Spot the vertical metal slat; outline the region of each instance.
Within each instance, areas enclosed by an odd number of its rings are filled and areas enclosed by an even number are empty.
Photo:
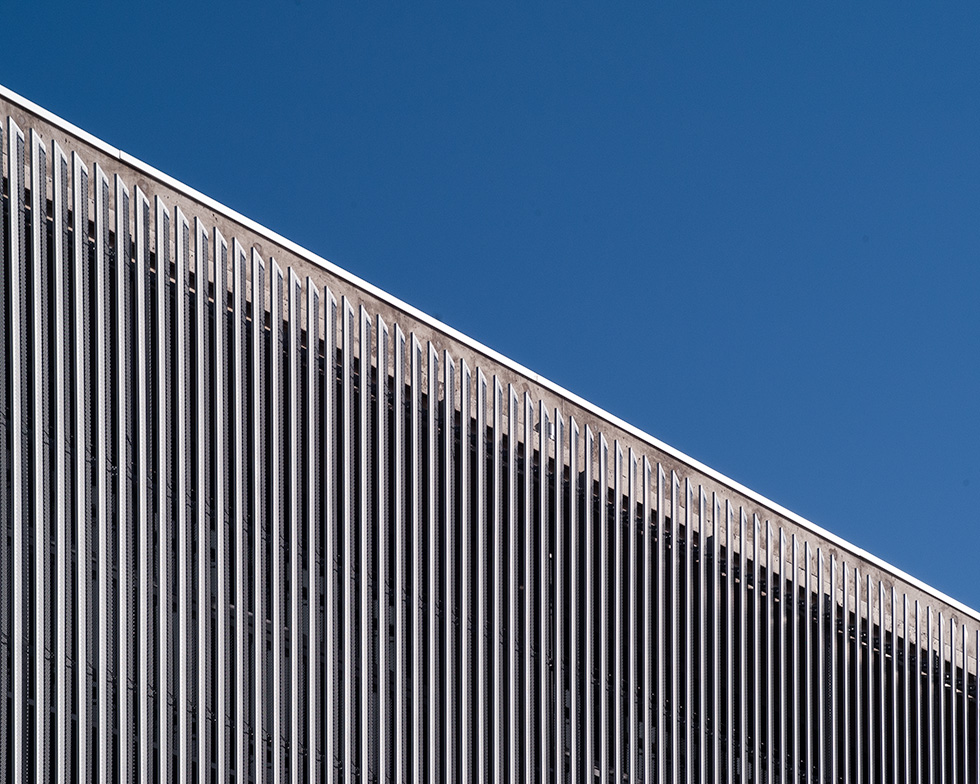
[[[226,340],[227,318],[227,242],[215,226],[213,230],[213,255],[211,259],[214,282],[214,326],[215,330],[213,374],[214,416],[216,437],[214,459],[214,513],[216,538],[216,632],[217,642],[216,659],[217,671],[215,675],[216,693],[215,721],[217,742],[215,764],[218,782],[225,782],[228,776],[227,733],[229,723],[234,721],[227,700],[227,626],[228,610],[231,599],[226,584],[227,541],[226,534],[226,506],[225,489],[230,453],[225,446],[230,443],[231,434],[226,432],[226,415],[228,391],[225,382],[225,369],[228,353]]]
[[[13,688],[12,767],[14,781],[18,784],[25,781],[24,749],[25,745],[24,684],[24,614],[18,610],[24,606],[24,532],[25,518],[23,481],[26,463],[23,428],[26,420],[22,392],[26,362],[24,357],[27,327],[22,305],[27,290],[23,266],[24,244],[24,181],[23,158],[24,135],[12,118],[8,117],[8,147],[7,151],[9,200],[7,233],[9,254],[10,350],[9,360],[10,386],[10,426],[11,522],[13,531],[12,602],[11,645],[13,649],[11,658],[13,670],[10,676]],[[6,692],[4,698],[4,717],[6,721]]]
[[[628,670],[625,690],[628,716],[626,746],[627,751],[628,779],[631,784],[636,784],[639,761],[636,752],[638,745],[637,699],[640,694],[638,679],[637,644],[637,579],[638,575],[637,550],[638,541],[636,526],[636,479],[637,457],[630,446],[627,463],[628,469],[627,492],[626,539],[628,595]]]
[[[723,781],[722,698],[722,639],[721,635],[722,615],[722,582],[721,578],[722,564],[721,503],[717,493],[712,491],[713,572],[712,579],[713,589],[712,614],[713,622],[712,657],[714,661],[713,672],[714,677],[712,701],[713,729],[714,738],[713,751],[714,783],[719,784]]]
[[[566,668],[565,647],[566,627],[565,616],[566,598],[565,585],[566,573],[565,516],[563,512],[564,488],[564,420],[557,406],[554,411],[554,440],[555,446],[554,469],[554,530],[553,611],[555,622],[551,654],[552,680],[551,696],[552,704],[553,758],[552,781],[557,784],[565,781],[565,681],[567,677],[570,692],[574,690],[570,672]],[[634,728],[630,728],[631,739],[636,737]],[[571,724],[571,732],[574,733],[574,717]]]
[[[480,694],[473,698],[479,667],[476,616],[474,609],[478,599],[473,590],[473,572],[472,554],[474,533],[471,506],[470,444],[472,407],[471,371],[465,360],[461,359],[459,368],[460,378],[460,436],[459,485],[460,489],[459,508],[461,513],[460,528],[462,539],[460,550],[461,569],[459,590],[461,639],[459,654],[460,673],[459,694],[459,712],[461,723],[461,779],[465,781],[479,781],[478,763],[479,757],[474,754],[475,741],[473,713],[481,708]],[[478,520],[477,540],[482,544],[478,552],[486,554],[480,535],[483,522]]]
[[[32,347],[31,366],[33,373],[33,399],[30,403],[33,442],[31,449],[33,468],[30,509],[33,522],[33,585],[31,590],[34,608],[33,640],[30,644],[33,662],[33,737],[29,751],[34,756],[33,773],[35,781],[46,781],[48,700],[45,668],[46,658],[45,565],[47,561],[48,539],[45,498],[52,478],[44,471],[45,435],[45,373],[51,348],[46,339],[44,322],[46,271],[47,260],[44,256],[46,228],[46,159],[44,143],[35,130],[31,128],[30,137],[31,155],[29,164],[31,197],[31,258],[28,265],[32,281],[32,300],[29,310],[32,316],[28,345]],[[24,605],[15,605],[14,612],[19,613]]]
[[[699,743],[699,779],[703,784],[707,784],[708,776],[708,751],[710,740],[708,713],[709,665],[707,642],[707,634],[709,615],[711,611],[708,596],[708,562],[706,545],[707,539],[707,496],[702,485],[698,484],[699,510],[698,552],[699,556],[699,609],[698,613],[699,635],[698,657],[700,662],[699,673],[700,680],[699,711],[700,734]]]
[[[130,668],[132,630],[130,626],[129,602],[132,578],[129,555],[132,544],[129,540],[132,531],[129,490],[128,485],[133,479],[128,451],[131,437],[130,408],[128,402],[127,387],[131,382],[133,369],[130,360],[133,349],[129,332],[130,308],[127,280],[130,261],[129,192],[118,173],[115,177],[115,231],[116,295],[115,308],[117,329],[115,390],[117,419],[116,437],[117,463],[117,568],[118,669],[116,676],[119,711],[119,779],[122,784],[128,784],[133,778],[133,748],[136,740],[132,715]]]
[[[208,276],[207,267],[207,232],[200,218],[195,218],[195,303],[194,346],[196,387],[193,391],[195,398],[194,406],[197,419],[196,433],[191,437],[197,470],[193,493],[195,504],[194,518],[197,524],[197,562],[195,566],[197,577],[197,650],[189,657],[197,673],[197,686],[195,703],[197,743],[196,754],[199,780],[204,778],[209,768],[207,713],[206,707],[208,674],[211,652],[208,637],[208,620],[210,605],[208,593],[209,559],[209,527],[207,518],[208,454],[206,442],[209,437],[206,424],[209,402],[206,398],[205,375],[207,371],[205,355],[207,349],[206,320]]]
[[[938,740],[939,752],[939,770],[938,777],[941,781],[945,781],[947,776],[947,762],[946,739],[947,726],[946,717],[946,704],[947,700],[945,682],[946,665],[944,636],[946,627],[944,613],[940,611],[938,615],[938,633],[937,637],[938,645],[937,653],[938,659],[938,679],[937,686],[938,690],[939,734]]]
[[[687,687],[684,701],[687,705],[684,713],[685,729],[685,749],[684,754],[686,778],[688,784],[693,784],[694,779],[693,766],[694,707],[697,699],[694,687],[694,662],[692,653],[693,621],[693,606],[692,597],[694,586],[693,547],[693,488],[689,477],[685,477],[685,516],[684,561],[685,574],[682,579],[685,585],[684,592],[685,601],[684,606],[685,625],[684,634],[684,655],[679,665],[686,674]]]
[[[518,506],[516,441],[519,402],[514,388],[511,384],[508,388],[508,484],[509,492],[507,512],[509,543],[509,598],[510,606],[509,643],[507,647],[509,660],[510,712],[510,781],[515,784],[521,780],[521,760],[518,751],[520,716],[518,704],[519,695],[518,680],[520,645],[518,617],[520,608],[519,597],[520,576],[517,568],[520,556],[518,546]],[[527,741],[526,734],[522,740]]]
[[[734,626],[735,560],[733,546],[734,511],[730,501],[726,499],[726,532],[725,548],[726,592],[725,655],[724,670],[727,687],[726,692],[726,713],[725,736],[727,772],[729,780],[734,781],[736,776],[736,756],[734,744],[736,739],[734,706],[735,698],[734,658],[733,651],[735,640]]]
[[[245,628],[246,624],[245,593],[247,550],[246,532],[245,457],[245,421],[244,400],[249,381],[245,374],[247,355],[245,301],[245,251],[236,237],[232,243],[232,343],[229,349],[233,358],[234,388],[232,396],[234,415],[234,463],[231,468],[234,490],[235,572],[235,694],[236,720],[234,772],[236,781],[247,781],[247,745],[249,740],[245,714],[245,670],[247,658]]]
[[[439,395],[438,366],[438,354],[433,344],[429,342],[426,380],[427,448],[427,506],[428,516],[427,593],[428,603],[426,613],[428,636],[428,657],[429,669],[426,680],[428,691],[428,757],[429,784],[438,784],[441,776],[441,752],[442,706],[440,702],[441,686],[439,680],[441,651],[439,646],[441,618],[439,610],[440,587],[439,583],[441,555],[439,545],[440,527],[438,493],[438,405]]]
[[[850,596],[847,561],[842,559],[840,566],[841,578],[842,619],[841,623],[842,629],[842,695],[843,699],[841,735],[842,740],[841,771],[845,782],[852,782],[851,769],[851,725],[850,718],[851,714],[850,701],[851,697],[850,680],[851,647],[850,636]]]
[[[738,512],[738,558],[739,606],[738,641],[741,658],[739,669],[741,675],[742,687],[739,724],[740,740],[739,738],[740,762],[739,779],[744,782],[749,779],[749,698],[749,664],[748,611],[749,607],[748,552],[749,543],[746,532],[749,521],[744,509],[740,506]]]
[[[24,177],[23,159],[24,135],[12,118],[8,117],[8,186],[9,190],[8,229],[10,283],[10,389],[11,393],[10,410],[13,552],[13,608],[24,607],[24,530],[26,514],[24,504],[24,477],[29,449],[24,445],[24,429],[26,422],[23,394],[27,324],[22,304],[26,299],[27,286],[24,280]],[[18,784],[25,781],[25,707],[24,614],[18,610],[13,613],[12,623],[13,669],[11,676],[13,687],[13,759],[12,766],[14,781]]]
[[[170,649],[170,610],[171,604],[169,563],[170,559],[169,524],[172,517],[172,498],[174,491],[171,474],[171,457],[174,446],[170,434],[173,421],[173,397],[170,387],[170,358],[174,347],[168,348],[170,331],[172,327],[172,311],[168,304],[170,235],[169,212],[161,200],[155,197],[155,255],[157,300],[156,305],[156,332],[157,336],[156,373],[161,385],[156,416],[156,453],[155,462],[158,472],[156,505],[158,525],[158,572],[159,588],[157,630],[159,668],[157,690],[157,721],[160,732],[158,768],[162,781],[170,782],[171,759],[176,750],[172,729],[170,684],[172,679]]]
[[[410,462],[412,473],[412,517],[414,603],[412,615],[413,633],[413,658],[414,666],[413,699],[415,712],[413,734],[413,751],[415,766],[414,784],[423,784],[425,772],[425,756],[423,747],[425,736],[425,702],[422,691],[425,681],[422,655],[425,611],[425,597],[422,575],[425,562],[421,532],[421,502],[422,484],[421,465],[422,453],[420,448],[421,436],[421,383],[422,347],[416,336],[411,334],[411,435],[412,453]]]
[[[489,709],[493,702],[491,675],[488,671],[492,655],[494,627],[490,617],[490,592],[494,554],[490,539],[489,515],[487,507],[487,426],[486,422],[487,380],[482,370],[476,367],[476,439],[477,451],[475,469],[475,514],[478,531],[479,551],[482,555],[475,565],[478,582],[476,615],[479,623],[474,632],[477,669],[477,696],[476,749],[477,771],[476,780],[478,784],[490,784],[490,772],[493,764],[491,736],[494,731],[494,724]]]
[[[801,707],[800,700],[800,663],[799,640],[800,636],[799,611],[800,575],[796,534],[791,536],[792,568],[792,577],[790,581],[791,592],[790,601],[787,608],[792,618],[792,704],[791,715],[793,727],[792,736],[792,751],[791,768],[794,776],[799,780],[801,767],[800,744]]]
[[[453,652],[456,633],[454,626],[457,612],[455,566],[459,559],[458,544],[455,533],[454,476],[455,365],[447,350],[443,355],[443,397],[442,406],[443,418],[442,441],[442,517],[443,546],[439,549],[441,612],[442,640],[440,664],[442,682],[441,703],[442,731],[446,764],[442,774],[443,781],[458,781],[458,722],[456,710],[458,703],[459,677]]]
[[[623,716],[622,699],[623,664],[621,660],[622,642],[624,634],[622,613],[624,577],[622,573],[624,556],[624,551],[629,552],[623,542],[622,486],[623,452],[619,440],[614,440],[613,447],[614,458],[612,483],[613,487],[613,517],[611,523],[612,544],[613,624],[612,649],[610,675],[611,702],[614,728],[612,769],[615,782],[623,782],[623,735],[622,720]]]
[[[570,782],[582,782],[586,780],[586,775],[582,762],[581,730],[583,723],[582,705],[584,696],[580,686],[583,681],[583,675],[580,647],[582,636],[580,609],[582,602],[583,573],[581,556],[580,519],[578,503],[579,487],[578,479],[579,461],[579,426],[572,415],[569,419],[568,472],[569,479],[568,494],[569,589],[569,645],[570,661],[568,670],[570,718],[570,755],[569,778]],[[645,718],[643,727],[648,727],[648,722]],[[644,541],[648,541],[649,536],[645,535]],[[640,705],[645,710],[645,702]],[[648,688],[643,694],[649,694]]]
[[[851,687],[854,693],[854,709],[850,732],[854,739],[854,758],[853,765],[855,781],[864,781],[863,758],[864,730],[862,714],[862,701],[863,677],[862,656],[861,593],[861,582],[859,569],[856,565],[853,569],[853,598],[854,636],[853,645],[848,641],[848,652],[853,651],[853,662],[848,668],[848,678],[853,671],[853,683]]]
[[[360,760],[357,738],[358,719],[356,690],[358,686],[354,643],[357,633],[358,606],[355,600],[355,567],[358,556],[354,546],[355,483],[354,454],[353,350],[354,310],[346,295],[341,303],[341,376],[342,398],[340,406],[343,475],[340,479],[342,503],[343,551],[341,572],[342,600],[346,609],[343,625],[344,650],[342,656],[344,680],[342,684],[344,711],[343,733],[345,742],[343,761],[343,782],[350,782],[359,770]]]
[[[827,611],[824,584],[824,559],[821,551],[818,547],[816,551],[817,571],[817,645],[816,688],[817,706],[816,710],[817,730],[817,755],[811,769],[819,782],[826,777],[826,703],[825,692],[827,683],[834,684],[827,678],[826,666],[824,618]]]
[[[370,740],[375,729],[371,706],[373,692],[370,668],[373,644],[373,602],[370,572],[371,563],[370,544],[372,524],[369,495],[369,468],[370,446],[368,441],[371,391],[372,339],[370,317],[362,304],[359,311],[358,368],[358,430],[356,451],[358,455],[357,477],[359,514],[352,520],[358,531],[357,577],[359,604],[359,643],[358,647],[359,661],[357,665],[359,692],[359,756],[355,768],[359,773],[362,781],[367,781],[374,764]],[[344,363],[349,373],[353,373],[352,358]],[[349,525],[348,530],[353,538],[354,527]],[[356,606],[352,596],[351,607]]]
[[[585,559],[586,567],[584,597],[586,624],[584,651],[585,656],[583,681],[585,688],[585,754],[586,780],[594,783],[597,778],[601,778],[600,764],[601,754],[597,759],[596,750],[595,725],[600,712],[595,699],[596,685],[595,626],[594,533],[594,520],[592,498],[592,481],[594,439],[590,426],[586,423],[583,480],[583,507],[585,519]]]
[[[666,755],[667,751],[666,728],[668,712],[669,687],[666,669],[666,649],[665,640],[668,629],[668,610],[666,594],[667,582],[665,494],[664,488],[665,474],[662,466],[658,461],[657,468],[657,507],[658,575],[657,584],[658,606],[658,627],[656,661],[657,675],[657,692],[655,704],[656,724],[655,746],[657,759],[657,783],[664,784],[667,780]]]
[[[268,391],[263,364],[264,319],[265,307],[265,265],[257,250],[252,248],[251,292],[252,342],[252,379],[251,383],[252,409],[252,457],[253,475],[251,507],[252,513],[253,574],[252,619],[253,633],[252,650],[252,745],[254,764],[254,777],[256,784],[265,784],[265,774],[267,713],[264,689],[265,679],[265,614],[263,602],[262,584],[265,577],[262,566],[263,527],[267,518],[264,512],[265,487],[268,480],[265,464],[266,458],[265,424],[263,420],[263,407]]]
[[[340,704],[337,665],[339,654],[336,629],[342,623],[337,614],[337,565],[340,555],[337,537],[337,472],[335,445],[337,441],[336,421],[337,417],[335,373],[337,345],[337,301],[330,289],[324,286],[323,292],[324,314],[324,368],[322,406],[324,425],[324,433],[322,445],[324,486],[322,494],[324,509],[323,520],[325,551],[323,556],[324,602],[324,639],[326,650],[324,657],[326,668],[322,673],[325,679],[324,698],[324,710],[326,721],[324,732],[324,761],[323,784],[336,784],[342,771],[340,762],[342,750],[339,742]]]
[[[178,737],[179,759],[177,771],[178,781],[190,776],[189,721],[190,702],[188,683],[188,660],[192,655],[196,662],[197,651],[190,651],[188,594],[190,585],[188,530],[188,504],[191,498],[189,461],[187,451],[190,437],[188,417],[187,382],[188,348],[186,302],[187,294],[187,273],[189,249],[186,239],[189,223],[179,207],[174,207],[176,304],[175,313],[176,328],[177,404],[177,474],[174,493],[177,500],[178,551],[176,564],[178,591],[177,611],[178,615],[179,655],[176,700],[178,716]]]
[[[917,702],[913,707],[911,700],[912,693],[910,672],[912,657],[912,637],[910,633],[909,616],[909,604],[907,594],[903,594],[903,643],[903,683],[902,688],[904,711],[904,760],[905,780],[906,784],[911,784],[913,775],[911,758],[912,738],[912,715],[918,712],[919,706]]]
[[[95,293],[97,320],[96,332],[97,380],[96,384],[97,452],[96,482],[97,486],[98,544],[98,619],[99,641],[97,671],[98,693],[98,765],[102,778],[108,775],[108,760],[113,752],[109,728],[109,664],[108,660],[109,576],[109,527],[108,514],[109,436],[107,424],[109,399],[106,350],[109,332],[109,315],[106,311],[107,294],[109,290],[107,253],[108,227],[108,177],[97,163],[95,169],[95,232],[96,274]]]
[[[56,585],[55,706],[55,754],[51,766],[58,783],[67,781],[70,768],[66,752],[69,721],[67,709],[67,681],[70,661],[77,661],[67,649],[66,617],[68,610],[68,550],[70,538],[70,519],[68,515],[67,457],[68,429],[66,378],[66,355],[69,350],[69,334],[65,308],[66,296],[67,229],[68,213],[67,195],[68,181],[68,159],[57,142],[51,140],[53,237],[55,366],[55,473],[57,485],[55,516],[57,547]],[[0,297],[0,318],[5,307]]]
[[[789,628],[789,612],[793,605],[792,598],[792,576],[788,580],[786,572],[787,566],[786,539],[784,531],[780,527],[779,532],[779,574],[778,579],[780,587],[779,661],[779,681],[778,685],[779,715],[779,747],[780,755],[778,768],[780,781],[788,774],[789,752],[788,735],[789,731],[787,709],[788,697],[787,682],[787,636]]]
[[[829,622],[830,636],[830,681],[831,687],[829,716],[830,726],[829,752],[830,756],[830,763],[829,776],[831,782],[837,782],[839,766],[838,743],[838,706],[837,693],[839,678],[839,662],[837,640],[838,611],[837,606],[837,567],[836,556],[832,551],[829,558],[829,574],[830,582],[828,595],[830,614]],[[844,620],[846,629],[846,603],[844,609]]]
[[[599,727],[600,737],[600,781],[604,783],[609,780],[614,769],[614,760],[609,759],[610,739],[608,734],[609,714],[612,693],[612,676],[610,672],[609,617],[609,573],[610,555],[608,551],[609,535],[608,508],[608,444],[604,435],[600,433],[599,440],[598,498],[601,576],[599,585],[600,623],[600,647],[599,651],[600,695]]]
[[[539,701],[536,721],[538,773],[536,778],[543,783],[548,780],[548,727],[550,715],[548,693],[548,644],[551,622],[548,609],[548,575],[550,555],[548,537],[548,501],[549,423],[544,402],[539,400],[538,434],[539,440],[538,483],[539,487],[538,500],[539,509],[536,578],[538,597],[538,636],[536,656]],[[557,731],[557,722],[553,726]]]
[[[359,599],[358,627],[351,623],[352,632],[356,628],[359,635],[357,674],[359,689],[358,705],[359,721],[359,750],[355,759],[355,770],[359,771],[362,781],[367,781],[374,762],[369,740],[372,736],[374,719],[371,708],[372,690],[370,666],[373,644],[372,624],[373,612],[370,572],[371,558],[370,554],[371,512],[369,505],[369,431],[372,339],[370,317],[362,304],[359,310],[358,367],[358,430],[356,451],[358,455],[357,473],[358,505],[359,512],[348,527],[352,539],[356,524],[359,549],[357,556],[357,595]],[[353,373],[353,356],[344,363],[348,373]],[[357,606],[352,597],[351,608]]]
[[[289,645],[290,681],[289,695],[290,715],[288,767],[292,784],[299,784],[303,777],[301,758],[301,700],[304,696],[301,691],[301,647],[302,587],[303,583],[302,568],[301,518],[303,501],[309,502],[309,495],[303,500],[300,485],[301,477],[299,465],[305,439],[303,424],[300,419],[303,377],[301,365],[301,336],[302,286],[296,273],[290,268],[288,275],[289,363],[289,467],[289,536],[288,545],[290,572],[288,601],[290,638]],[[312,516],[306,521],[309,528],[313,527]],[[311,585],[309,596],[313,594]]]
[[[377,778],[380,783],[387,779],[392,757],[388,736],[393,704],[388,669],[390,654],[389,635],[393,603],[398,594],[389,581],[389,545],[391,501],[388,496],[388,479],[390,452],[388,425],[388,401],[389,397],[388,364],[389,333],[387,325],[381,316],[376,315],[376,364],[377,372],[375,452],[375,489],[378,520],[375,547],[376,580],[379,627],[378,656],[376,670],[379,699],[378,763]]]
[[[804,639],[805,710],[804,723],[804,733],[806,737],[806,760],[803,766],[804,778],[809,780],[813,776],[815,767],[814,759],[813,684],[813,654],[812,647],[813,623],[812,618],[813,612],[811,568],[812,556],[809,542],[804,542],[804,568],[803,583],[804,595],[803,599],[804,613],[803,621]]]
[[[774,695],[775,691],[774,682],[775,676],[773,663],[774,651],[773,643],[775,635],[776,618],[775,609],[775,576],[773,566],[773,531],[770,521],[766,520],[766,624],[766,755],[767,763],[766,784],[773,782],[775,763],[775,738],[774,725],[776,718]]]
[[[284,552],[287,522],[285,512],[286,489],[285,482],[284,440],[287,434],[283,432],[285,404],[283,385],[283,328],[284,273],[275,258],[271,258],[270,303],[270,372],[271,386],[269,398],[270,464],[270,504],[268,526],[272,572],[272,723],[270,735],[273,746],[273,782],[280,784],[286,780],[286,725],[283,715],[285,692],[283,681],[284,660],[284,590],[285,576],[283,572]]]
[[[493,768],[495,784],[500,784],[508,779],[506,770],[505,715],[504,659],[506,648],[506,638],[503,622],[504,614],[504,549],[502,532],[505,518],[501,508],[502,456],[502,387],[498,378],[494,375],[492,409],[493,491],[492,506],[494,549],[493,557],[494,569],[494,589],[492,634],[490,643],[493,647],[493,725],[494,751]]]
[[[396,594],[396,640],[395,659],[396,701],[397,711],[394,756],[396,774],[394,782],[407,782],[411,780],[410,772],[407,768],[408,736],[411,719],[409,712],[409,686],[406,679],[409,629],[408,616],[412,602],[411,586],[408,579],[410,554],[406,546],[407,529],[405,473],[405,402],[404,398],[405,376],[405,358],[406,338],[400,327],[395,323],[394,348],[393,430],[394,472],[394,490],[393,497],[395,552],[394,568],[395,572],[394,583]]]
[[[644,547],[642,555],[644,574],[644,639],[643,690],[641,696],[641,701],[643,728],[643,782],[652,782],[654,774],[653,757],[653,717],[656,704],[654,700],[653,655],[655,651],[654,604],[654,528],[650,509],[652,468],[648,456],[643,456],[643,469],[641,515],[641,524]]]
[[[883,584],[879,579],[878,584],[878,704],[877,730],[879,747],[878,748],[878,764],[881,778],[885,779],[887,774],[886,683],[885,654],[885,594]]]
[[[758,781],[761,768],[761,751],[762,733],[761,729],[762,713],[762,687],[760,679],[761,661],[763,655],[760,638],[761,623],[760,619],[761,601],[760,571],[759,564],[759,542],[761,527],[757,515],[753,514],[752,521],[752,578],[753,600],[752,609],[753,657],[753,699],[752,703],[753,723],[753,742],[752,777],[754,781]]]
[[[139,390],[139,398],[136,407],[138,421],[137,432],[137,485],[138,567],[139,604],[138,617],[138,664],[137,687],[139,734],[138,741],[138,779],[141,784],[148,784],[151,775],[150,704],[149,696],[152,688],[148,664],[150,653],[149,622],[151,617],[151,576],[150,559],[152,543],[150,527],[149,506],[150,478],[148,462],[148,392],[152,385],[159,385],[159,379],[151,379],[148,372],[149,334],[147,319],[149,308],[147,281],[149,273],[149,201],[138,185],[134,191],[135,209],[135,276],[136,280],[134,308],[137,324],[136,376]]]
[[[898,649],[896,593],[893,585],[891,592],[890,608],[891,612],[891,714],[892,736],[892,759],[891,776],[893,781],[899,781],[899,769],[898,756],[899,752],[898,723],[899,710],[898,705]]]
[[[671,471],[671,525],[670,548],[671,552],[670,575],[670,593],[671,597],[670,618],[671,648],[670,654],[671,668],[670,710],[667,720],[671,735],[671,764],[673,781],[679,782],[681,778],[680,755],[680,737],[681,731],[680,708],[680,668],[677,663],[680,658],[680,647],[678,641],[680,634],[679,601],[680,569],[679,524],[679,480],[676,473]]]
[[[874,681],[873,669],[874,657],[874,627],[872,577],[866,574],[865,594],[867,625],[867,655],[865,661],[865,680],[868,698],[865,708],[866,724],[868,781],[873,783],[876,778],[875,732]]]

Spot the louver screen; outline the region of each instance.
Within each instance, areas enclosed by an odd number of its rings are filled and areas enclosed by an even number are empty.
[[[753,500],[490,357],[473,363],[473,347],[370,305],[377,300],[325,270],[300,275],[262,250],[251,227],[239,224],[240,236],[223,236],[212,210],[120,158],[111,177],[102,151],[22,109],[3,122],[0,510],[3,536],[0,554],[0,779],[11,782],[648,782],[979,782],[980,766],[977,686],[978,616],[818,532],[766,511]]]

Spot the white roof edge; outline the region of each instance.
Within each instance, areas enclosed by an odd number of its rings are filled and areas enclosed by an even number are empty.
[[[837,547],[935,598],[980,624],[980,612],[947,595],[896,567],[767,498],[551,381],[542,377],[524,366],[318,255],[123,151],[110,145],[0,84],[0,97],[15,104],[106,154],[183,194],[191,199],[260,235],[433,328],[489,358],[648,444],[794,523],[809,530]]]

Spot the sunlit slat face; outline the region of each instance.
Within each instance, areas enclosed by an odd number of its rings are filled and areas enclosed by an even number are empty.
[[[7,123],[7,198],[5,206],[5,244],[8,249],[8,266],[5,272],[10,293],[3,303],[10,312],[4,318],[10,325],[4,356],[10,358],[9,403],[8,427],[10,431],[8,463],[10,467],[10,510],[5,510],[10,521],[12,547],[9,592],[13,602],[8,606],[19,610],[6,616],[10,619],[7,633],[13,642],[11,655],[6,667],[8,682],[12,682],[13,692],[12,728],[5,721],[9,739],[5,754],[11,761],[12,774],[17,781],[25,775],[24,748],[27,736],[25,721],[25,682],[28,669],[23,645],[17,642],[24,639],[24,600],[26,556],[24,540],[30,510],[29,477],[29,442],[25,444],[23,429],[19,423],[29,421],[27,346],[28,315],[26,238],[25,221],[24,134],[11,117]]]
[[[565,782],[974,781],[980,772],[979,617],[815,531],[784,517],[487,354],[287,248],[265,246],[250,228],[82,142],[55,142],[48,120],[2,116],[3,182],[0,216],[0,425],[0,781],[93,782]]]

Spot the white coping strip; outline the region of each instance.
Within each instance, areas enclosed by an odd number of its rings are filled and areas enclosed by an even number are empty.
[[[980,624],[980,612],[947,595],[892,565],[715,470],[494,350],[322,257],[308,250],[121,150],[110,145],[0,84],[0,97],[39,117],[43,120],[140,172],[183,194],[189,198],[279,245],[307,261],[313,263],[346,282],[363,290],[384,302],[513,371],[648,444],[822,538],[829,543],[863,560],[884,572],[930,595]]]

